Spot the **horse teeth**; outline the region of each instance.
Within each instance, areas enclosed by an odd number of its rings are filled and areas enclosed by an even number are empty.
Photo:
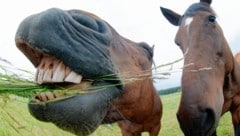
[[[68,75],[71,71],[72,70],[68,67],[66,67],[65,70],[65,75]]]
[[[63,80],[65,76],[65,65],[61,62],[57,67],[53,74],[52,81],[53,82],[63,82]]]
[[[37,80],[36,79],[37,83],[42,84],[43,82],[44,70],[42,69],[38,69]]]
[[[66,82],[79,83],[81,82],[82,78],[82,76],[78,74],[73,71],[71,71],[64,80]]]
[[[44,74],[43,78],[43,82],[46,83],[51,82],[52,81],[52,77],[53,73],[52,69],[47,69]]]
[[[63,63],[58,60],[53,60],[51,64],[52,64],[52,68],[54,72],[60,64],[61,63]]]
[[[35,80],[37,83],[38,77],[39,70],[37,69],[35,76]]]
[[[62,82],[66,82],[77,83],[81,83],[82,77],[82,76],[78,74],[73,71],[68,67],[63,64],[64,63],[52,57],[46,56],[44,57],[43,57],[40,63],[37,67],[36,75],[35,77],[35,81],[39,84],[47,83]]]

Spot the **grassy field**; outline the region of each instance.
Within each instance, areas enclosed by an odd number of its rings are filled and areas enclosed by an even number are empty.
[[[72,134],[61,130],[52,124],[50,123],[46,123],[35,120],[28,112],[27,107],[27,99],[22,98],[14,96],[10,96],[6,95],[7,96],[0,96],[0,136],[73,136]],[[173,94],[161,96],[163,104],[163,108],[162,127],[159,135],[164,136],[183,136],[182,132],[181,132],[177,122],[176,115],[177,108],[179,103],[180,93],[173,93]],[[233,136],[233,132],[230,115],[231,114],[227,113],[221,118],[219,126],[216,133],[220,136]],[[121,136],[120,130],[116,124],[110,125],[104,125],[99,127],[91,136]],[[147,136],[148,134],[144,132],[143,136]]]

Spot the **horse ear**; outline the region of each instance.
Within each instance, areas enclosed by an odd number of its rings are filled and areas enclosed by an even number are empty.
[[[200,2],[204,2],[209,4],[209,6],[212,2],[212,0],[200,0]]]
[[[177,13],[171,10],[166,8],[160,7],[162,13],[167,20],[172,24],[176,26],[179,26],[179,22],[181,17],[182,16]]]

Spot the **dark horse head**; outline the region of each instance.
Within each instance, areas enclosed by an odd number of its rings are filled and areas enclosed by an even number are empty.
[[[172,25],[179,26],[179,28],[175,38],[175,42],[181,49],[184,55],[184,66],[182,76],[182,92],[180,105],[177,113],[177,117],[184,134],[188,136],[204,136],[211,135],[214,133],[220,118],[222,111],[226,111],[225,105],[227,104],[225,100],[230,98],[234,95],[224,95],[227,93],[232,91],[232,83],[236,79],[234,74],[236,65],[231,51],[225,38],[223,32],[216,19],[216,14],[210,5],[212,0],[200,0],[200,2],[193,4],[187,9],[182,16],[177,13],[165,8],[160,8],[163,14]]]
[[[65,11],[60,9],[53,8],[30,16],[21,22],[17,31],[15,39],[17,47],[21,50],[37,69],[36,76],[36,82],[39,84],[54,84],[58,88],[66,88],[70,90],[64,93],[50,92],[41,93],[30,100],[29,107],[30,113],[39,120],[47,122],[52,122],[62,129],[69,131],[78,135],[87,135],[93,132],[100,124],[105,123],[119,122],[123,134],[139,134],[144,131],[148,131],[153,134],[158,134],[160,128],[161,108],[160,98],[155,91],[151,77],[151,71],[153,52],[151,47],[145,43],[137,43],[129,40],[121,36],[106,22],[93,14],[84,11],[76,10],[69,10]],[[83,90],[87,93],[71,93],[71,90]]]

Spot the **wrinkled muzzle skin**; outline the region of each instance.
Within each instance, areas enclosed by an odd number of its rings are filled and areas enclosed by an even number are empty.
[[[152,50],[146,43],[135,43],[122,37],[107,23],[98,17],[88,12],[77,10],[71,10],[65,11],[57,8],[53,8],[37,14],[32,15],[24,19],[19,26],[15,37],[16,45],[32,63],[37,68],[36,77],[37,84],[53,84],[57,83],[57,86],[73,89],[84,89],[89,92],[82,94],[77,93],[69,95],[50,93],[46,93],[40,94],[31,99],[28,105],[31,115],[39,120],[53,123],[62,129],[66,130],[78,135],[87,135],[93,132],[103,121],[108,112],[109,108],[113,105],[113,101],[124,93],[125,88],[130,88],[135,86],[139,86],[138,83],[127,83],[122,73],[126,72],[129,77],[135,74],[128,74],[132,72],[137,73],[151,68]],[[116,120],[109,119],[113,122]],[[148,77],[151,74],[147,73]]]
[[[72,11],[65,11],[58,9],[50,9],[46,11],[35,15],[27,17],[20,25],[18,29],[15,37],[17,44],[21,51],[23,51],[36,67],[41,61],[41,56],[32,56],[35,54],[27,53],[31,50],[26,50],[21,43],[27,43],[32,46],[32,48],[45,53],[53,56],[60,60],[74,71],[82,74],[82,76],[90,79],[95,77],[99,77],[103,75],[116,73],[118,70],[112,65],[114,65],[111,61],[107,47],[110,43],[112,36],[110,29],[103,21],[86,16],[84,12],[80,11],[70,10]],[[97,59],[90,59],[92,58],[99,58]],[[89,63],[84,63],[87,61]]]

